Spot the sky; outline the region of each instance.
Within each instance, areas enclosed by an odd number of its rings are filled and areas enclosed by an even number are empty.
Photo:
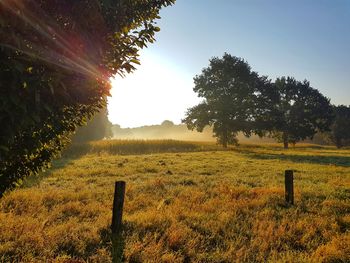
[[[329,98],[333,104],[350,104],[350,1],[346,0],[239,0],[177,0],[174,6],[163,9],[160,14],[162,18],[157,23],[162,29],[156,36],[157,41],[141,52],[141,64],[135,73],[127,75],[124,79],[116,78],[113,82],[112,96],[109,100],[109,118],[112,123],[121,125],[121,127],[136,127],[146,125],[159,124],[166,119],[178,124],[185,115],[187,109],[197,104],[200,100],[193,91],[193,77],[201,73],[201,70],[209,65],[209,58],[220,57],[226,52],[245,59],[255,71],[272,79],[282,76],[292,76],[299,80],[308,79],[312,86]]]

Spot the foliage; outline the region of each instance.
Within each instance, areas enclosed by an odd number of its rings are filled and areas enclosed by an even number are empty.
[[[332,108],[328,99],[321,94],[318,90],[311,87],[309,82],[305,80],[304,82],[297,81],[292,77],[277,78],[275,82],[272,86],[273,92],[275,93],[271,105],[266,105],[270,110],[270,114],[266,114],[267,120],[267,130],[270,130],[271,134],[279,140],[279,141],[284,143],[284,147],[288,149],[288,143],[294,143],[307,138],[312,138],[318,131],[322,132],[328,130],[332,122],[333,118]]]
[[[202,131],[208,125],[213,127],[214,136],[217,137],[219,143],[225,147],[229,144],[237,144],[237,133],[241,132],[249,137],[253,133],[262,137],[268,134],[284,143],[284,147],[288,149],[288,144],[311,138],[318,132],[328,131],[333,119],[333,114],[329,99],[325,98],[319,91],[311,87],[308,81],[301,82],[289,77],[277,78],[274,84],[265,76],[261,77],[251,69],[247,62],[240,58],[235,57],[225,53],[222,59],[216,58],[211,59],[209,67],[202,70],[202,74],[194,78],[195,85],[194,90],[204,100],[199,104],[189,109],[183,122],[192,130]]]
[[[195,86],[193,90],[204,100],[201,103],[189,109],[183,122],[192,130],[203,131],[204,127],[208,125],[213,127],[214,136],[217,137],[219,143],[225,147],[229,144],[237,144],[236,136],[239,131],[241,131],[248,136],[251,134],[251,126],[255,105],[255,93],[260,85],[264,84],[264,78],[259,78],[257,73],[252,71],[248,63],[242,59],[225,53],[222,58],[215,57],[211,59],[209,67],[203,69],[201,74],[196,76],[194,79]]]
[[[173,122],[168,120],[165,120],[160,124],[165,127],[170,127],[174,126],[174,123]]]
[[[5,189],[16,185],[20,179],[38,171],[50,162],[53,157],[62,150],[67,141],[68,135],[94,115],[97,111],[106,106],[106,98],[109,94],[109,77],[115,74],[124,75],[134,70],[134,64],[139,64],[138,50],[146,46],[148,42],[153,42],[155,34],[159,29],[156,25],[160,8],[173,4],[175,0],[122,0],[118,1],[104,0],[57,0],[23,1],[5,0],[0,2],[0,61],[0,126],[0,197]]]
[[[110,155],[108,141],[101,142],[101,152],[91,153],[75,159],[69,157],[55,161],[53,169],[42,175],[41,181],[31,177],[24,188],[15,190],[5,195],[0,201],[0,261],[7,262],[85,262],[111,262],[110,228],[114,186],[116,180],[127,181],[124,211],[124,262],[232,262],[232,258],[238,262],[350,262],[350,206],[349,202],[350,166],[350,151],[333,147],[306,146],[301,144],[287,151],[277,144],[269,146],[242,145],[231,151],[214,151],[171,153],[155,153],[147,155]],[[295,206],[287,208],[284,204],[283,173],[284,169],[293,169],[295,173]]]
[[[108,113],[106,108],[104,108],[99,111],[101,112],[96,113],[90,121],[88,121],[86,126],[79,127],[75,133],[72,138],[72,143],[79,143],[96,140],[100,140],[106,138],[111,138],[112,136],[112,124],[108,119]]]
[[[334,121],[331,126],[331,130],[329,134],[329,136],[332,141],[337,147],[338,148],[340,148],[346,145],[350,145],[350,107],[344,106],[345,105],[341,105],[339,106],[334,106],[335,117]]]
[[[312,137],[314,138],[310,139],[303,140],[303,143],[307,143],[321,145],[333,145],[329,137],[329,132],[318,132]]]

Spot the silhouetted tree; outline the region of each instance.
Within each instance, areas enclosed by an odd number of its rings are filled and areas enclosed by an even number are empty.
[[[345,105],[341,105],[339,106],[334,106],[334,111],[335,117],[334,121],[331,126],[331,130],[329,134],[332,141],[336,146],[337,148],[341,148],[342,147],[350,144],[350,107],[344,106]]]
[[[87,122],[87,125],[79,127],[75,133],[72,138],[72,142],[75,143],[81,143],[96,140],[100,140],[106,138],[110,138],[113,136],[112,131],[112,124],[108,119],[108,112],[106,108],[102,108],[100,112],[96,113],[92,118],[92,119]]]
[[[318,90],[311,87],[309,82],[305,80],[304,82],[297,81],[293,78],[289,77],[284,77],[280,78],[277,78],[275,82],[271,87],[273,89],[271,93],[274,97],[270,106],[265,105],[269,110],[270,113],[266,115],[267,130],[270,130],[271,134],[281,142],[284,144],[284,148],[288,148],[288,144],[290,143],[294,144],[301,140],[308,138],[312,138],[318,131],[327,131],[332,123],[333,117],[332,108],[328,99],[321,94]],[[276,99],[276,94],[278,95]]]
[[[254,115],[256,99],[255,93],[260,85],[264,84],[265,78],[259,78],[258,74],[252,71],[248,63],[242,59],[226,53],[222,58],[213,57],[210,61],[209,67],[203,69],[201,74],[196,76],[194,79],[195,86],[193,90],[204,100],[196,106],[189,108],[183,121],[189,129],[202,132],[205,126],[209,125],[213,127],[213,132],[219,143],[225,147],[229,144],[237,144],[237,135],[238,131],[242,131],[246,136],[250,136],[252,128],[251,125],[254,119]]]
[[[175,125],[174,124],[173,122],[168,120],[164,120],[161,124],[161,126],[167,127],[171,127]]]

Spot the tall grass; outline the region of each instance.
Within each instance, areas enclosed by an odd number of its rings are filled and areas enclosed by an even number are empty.
[[[47,177],[28,188],[18,189],[8,194],[0,200],[0,262],[111,262],[110,226],[114,186],[115,180],[123,180],[127,182],[124,213],[124,262],[350,262],[350,150],[339,151],[334,148],[313,148],[306,145],[288,150],[276,145],[259,147],[244,145],[225,151],[218,151],[215,145],[199,145],[188,152],[158,153],[136,147],[141,155],[126,155],[126,150],[120,154],[120,150],[106,150],[112,145],[124,145],[121,141],[91,143],[97,147],[82,156],[66,159],[48,173]],[[283,173],[284,169],[293,169],[295,173],[295,206],[289,207],[284,204]],[[145,151],[153,152],[148,156]],[[125,142],[129,147],[131,142]]]
[[[217,149],[221,148],[213,143],[208,143],[192,142],[172,140],[118,140],[109,140],[97,141],[80,144],[73,144],[65,150],[64,156],[70,157],[71,156],[77,156],[85,154],[102,154],[100,153],[113,154],[125,155],[132,154],[149,154],[153,153],[174,152],[190,152],[208,150],[213,149]]]

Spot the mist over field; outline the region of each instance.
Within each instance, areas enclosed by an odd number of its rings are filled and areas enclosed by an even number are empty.
[[[204,128],[203,132],[192,131],[188,129],[185,124],[179,124],[177,125],[170,121],[165,121],[159,125],[151,125],[132,128],[122,128],[118,125],[113,125],[111,129],[113,135],[112,138],[115,139],[125,139],[130,140],[134,139],[139,140],[153,140],[168,139],[188,141],[193,141],[214,142],[217,140],[213,135],[212,128],[208,127]],[[238,138],[240,142],[261,143],[271,143],[275,141],[270,138],[260,138],[254,135],[248,138],[242,134],[238,134]]]

